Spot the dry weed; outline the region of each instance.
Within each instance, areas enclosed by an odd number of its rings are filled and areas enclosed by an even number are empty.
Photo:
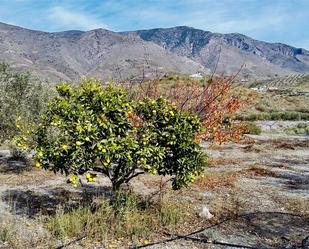
[[[208,189],[223,188],[221,187],[228,188],[233,188],[239,176],[237,172],[222,172],[208,171],[210,172],[206,173],[204,177],[200,177],[195,181],[193,185],[199,188]]]
[[[267,176],[274,177],[278,177],[278,174],[264,167],[260,167],[255,165],[240,171],[241,174],[248,177],[269,177]]]

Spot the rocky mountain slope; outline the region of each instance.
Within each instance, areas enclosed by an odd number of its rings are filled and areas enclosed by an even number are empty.
[[[213,69],[219,59],[217,70],[224,73],[234,73],[239,69],[241,65],[246,64],[242,73],[245,75],[268,76],[278,74],[280,75],[294,72],[301,73],[309,73],[309,52],[304,49],[294,47],[279,43],[269,43],[252,39],[244,35],[235,33],[227,34],[219,34],[183,26],[174,28],[162,29],[156,29],[136,31],[139,36],[146,41],[152,41],[172,52],[182,56],[186,56],[208,68]]]
[[[245,65],[240,74],[245,77],[270,77],[276,75],[284,75],[294,73],[309,73],[309,52],[305,50],[278,43],[268,43],[255,40],[240,34],[218,34],[186,27],[178,27],[166,29],[157,29],[128,32],[114,32],[102,29],[87,31],[68,31],[51,33],[31,30],[6,24],[0,22],[0,60],[4,60],[19,69],[27,70],[41,77],[47,78],[54,82],[62,80],[78,80],[82,76],[92,76],[106,80],[110,78],[125,79],[144,75],[153,76],[164,73],[172,73],[189,74],[197,72],[208,73],[215,69],[218,60],[217,73],[235,74],[244,63]]]
[[[48,78],[54,81],[65,80],[78,80],[82,76],[92,76],[106,80],[112,77],[117,79],[140,75],[159,71],[168,72],[191,73],[204,69],[199,63],[195,62],[190,59],[170,52],[154,43],[144,41],[136,35],[124,35],[106,30],[99,29],[86,32],[76,31],[70,31],[54,33],[49,33],[29,30],[4,24],[0,24],[0,59],[12,64],[18,68],[22,68],[30,71],[42,77]]]

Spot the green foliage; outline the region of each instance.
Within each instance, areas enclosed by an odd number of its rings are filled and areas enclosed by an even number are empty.
[[[0,63],[0,143],[10,139],[19,132],[16,126],[16,121],[18,117],[22,117],[25,122],[34,122],[40,115],[44,107],[48,97],[48,95],[42,83],[35,80],[27,73],[20,73],[14,72],[6,63]]]
[[[261,129],[256,123],[252,122],[244,122],[245,127],[245,131],[247,134],[251,134],[260,135],[262,131]]]
[[[9,231],[7,226],[2,226],[4,227],[0,227],[0,241],[4,243],[8,241],[9,239]]]
[[[268,112],[252,113],[248,115],[240,115],[236,118],[239,120],[255,121],[256,120],[309,120],[309,113],[297,112],[290,112],[286,111],[288,112]]]
[[[124,237],[133,240],[143,238],[149,238],[157,229],[172,229],[185,222],[185,207],[165,201],[160,206],[153,203],[143,204],[136,196],[131,193],[127,193],[122,201],[122,205],[115,209],[113,201],[112,205],[108,199],[101,199],[95,209],[89,205],[81,206],[77,209],[72,209],[65,212],[60,209],[56,215],[46,219],[46,224],[49,230],[57,237],[61,239],[75,238],[81,236],[85,236],[88,238],[98,238],[106,241]]]
[[[287,128],[284,130],[286,134],[293,135],[309,135],[309,124],[305,123],[301,123],[296,126],[298,127],[291,128]]]
[[[164,202],[160,210],[160,214],[161,222],[163,226],[171,227],[175,227],[176,226],[183,221],[183,213],[180,209],[175,207],[175,204],[166,202]]]
[[[57,88],[58,96],[51,100],[44,114],[31,142],[36,153],[36,166],[46,169],[71,175],[69,181],[77,186],[78,176],[88,172],[87,179],[95,179],[95,174],[89,175],[93,171],[102,173],[111,179],[114,191],[119,189],[121,184],[128,182],[135,176],[148,172],[154,174],[173,176],[173,188],[177,189],[194,181],[195,176],[199,175],[204,169],[206,158],[199,145],[194,139],[195,135],[201,130],[201,124],[198,118],[186,113],[181,112],[167,101],[162,98],[137,101],[129,100],[126,91],[111,84],[104,88],[99,82],[92,80],[84,80],[81,85],[60,84]]]
[[[13,143],[9,144],[9,149],[13,158],[17,160],[19,160],[26,161],[27,157],[27,155],[26,151],[17,146]]]

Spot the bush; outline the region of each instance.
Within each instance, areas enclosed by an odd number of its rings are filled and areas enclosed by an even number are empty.
[[[14,72],[6,63],[0,63],[0,143],[11,140],[18,132],[16,125],[16,121],[18,117],[22,117],[25,122],[34,122],[40,115],[46,105],[46,102],[48,98],[48,94],[43,84],[37,80],[33,79],[28,73],[20,73]]]
[[[94,181],[97,172],[104,174],[112,181],[113,191],[117,192],[122,184],[141,174],[148,173],[163,175],[169,175],[173,177],[173,188],[178,189],[194,181],[195,177],[201,173],[204,169],[206,158],[199,145],[194,139],[202,127],[198,118],[186,112],[182,112],[163,98],[152,99],[146,98],[139,101],[128,100],[127,92],[110,84],[104,88],[99,82],[92,80],[84,80],[81,85],[62,84],[57,87],[58,95],[52,99],[40,121],[39,127],[35,130],[32,140],[27,140],[31,149],[35,151],[36,166],[70,175],[69,181],[74,185],[78,185],[78,175],[86,174],[88,181]],[[16,141],[22,145],[27,138],[22,136]]]
[[[309,120],[309,113],[295,112],[290,112],[286,111],[288,112],[266,112],[252,113],[248,115],[238,115],[237,119],[240,120],[250,121],[263,120],[292,120],[290,121],[297,120]]]
[[[248,97],[234,91],[234,76],[226,77],[221,77],[217,77],[205,78],[202,84],[195,80],[188,77],[180,80],[175,80],[168,82],[171,84],[161,84],[160,81],[150,81],[135,85],[127,84],[125,85],[132,99],[144,99],[145,97],[149,97],[155,99],[162,96],[176,106],[179,110],[183,110],[199,117],[203,127],[203,131],[198,135],[201,140],[222,144],[231,141],[238,141],[241,139],[243,132],[243,127],[241,123],[235,121],[235,116],[238,110],[242,107],[245,102],[249,101],[250,95]]]
[[[248,134],[260,135],[262,131],[261,129],[256,123],[252,122],[246,122],[244,123],[245,127],[245,133]]]
[[[287,128],[284,130],[286,134],[293,135],[309,135],[309,125],[305,123],[301,123],[296,126],[298,127],[291,128]]]

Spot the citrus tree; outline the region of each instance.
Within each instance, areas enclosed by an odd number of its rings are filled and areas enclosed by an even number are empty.
[[[154,174],[172,176],[172,185],[175,190],[194,181],[195,177],[201,173],[204,169],[206,158],[195,138],[202,128],[201,120],[187,112],[183,112],[164,99],[159,97],[155,99],[145,98],[141,100],[129,100],[126,91],[111,84],[104,87],[100,82],[93,80],[84,80],[80,85],[61,84],[57,86],[58,95],[50,101],[46,111],[41,117],[38,127],[30,140],[22,136],[16,141],[20,144],[28,143],[30,149],[35,151],[35,163],[37,167],[63,173],[70,176],[69,180],[72,184],[77,185],[79,176],[85,174],[88,181],[94,181],[97,173],[102,173],[110,179],[113,187],[113,191],[118,191],[122,184],[141,174],[148,172]]]

